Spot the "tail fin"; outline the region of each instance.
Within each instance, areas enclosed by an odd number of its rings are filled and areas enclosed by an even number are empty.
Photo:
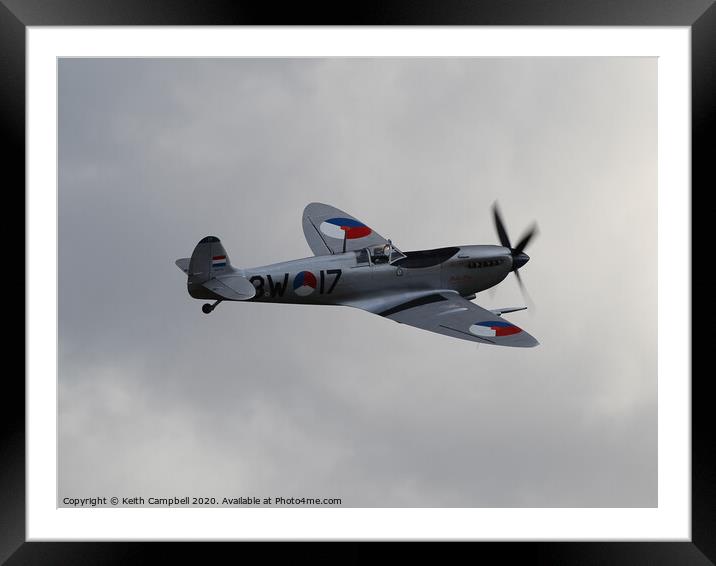
[[[214,236],[207,236],[200,241],[196,246],[189,261],[188,271],[189,285],[196,284],[201,284],[216,276],[226,274],[231,272],[232,268],[226,251],[218,238]]]
[[[189,294],[194,298],[201,299],[244,301],[254,297],[256,290],[253,284],[232,267],[226,251],[217,237],[208,235],[197,244],[190,258],[184,258],[176,260],[176,265],[188,275],[187,284]],[[209,307],[208,313],[214,308],[209,305],[204,305]]]
[[[191,257],[177,260],[176,265],[188,275],[187,285],[188,291],[193,298],[208,299],[221,298],[216,293],[203,285],[218,276],[232,273],[233,269],[226,251],[218,238],[214,236],[206,236],[195,247]]]

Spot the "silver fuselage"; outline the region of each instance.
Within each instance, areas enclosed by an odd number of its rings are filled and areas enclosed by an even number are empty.
[[[258,302],[305,304],[354,305],[362,299],[391,295],[400,292],[407,295],[433,290],[453,290],[466,297],[490,288],[501,282],[512,270],[512,257],[508,248],[491,245],[469,245],[406,253],[406,257],[392,263],[377,263],[354,251],[339,254],[315,256],[257,267],[233,270],[251,281],[258,291],[251,301]]]

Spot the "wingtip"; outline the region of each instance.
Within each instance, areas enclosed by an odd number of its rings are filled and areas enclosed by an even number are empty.
[[[330,205],[320,202],[315,201],[309,203],[304,207],[302,215],[303,219],[309,218],[312,214],[316,212],[315,209],[319,208],[319,207],[324,209],[327,208],[335,208]],[[310,212],[313,208],[314,212]]]
[[[539,341],[531,335],[524,333],[525,335],[521,336],[518,342],[512,345],[525,348],[533,348],[540,345]]]

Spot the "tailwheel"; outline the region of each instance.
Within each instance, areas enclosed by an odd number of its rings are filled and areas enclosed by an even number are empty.
[[[215,309],[218,304],[222,302],[222,298],[221,300],[217,300],[214,304],[205,303],[202,307],[202,312],[205,314],[209,314]]]

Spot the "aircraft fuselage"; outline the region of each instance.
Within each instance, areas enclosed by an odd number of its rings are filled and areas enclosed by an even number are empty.
[[[253,283],[257,295],[250,301],[299,304],[350,304],[354,299],[379,296],[383,293],[393,294],[397,291],[407,293],[434,290],[453,290],[464,296],[470,296],[500,283],[512,270],[512,257],[508,248],[491,245],[469,245],[405,253],[406,257],[393,262],[376,261],[362,250],[330,255],[315,256],[257,267],[233,270]]]

